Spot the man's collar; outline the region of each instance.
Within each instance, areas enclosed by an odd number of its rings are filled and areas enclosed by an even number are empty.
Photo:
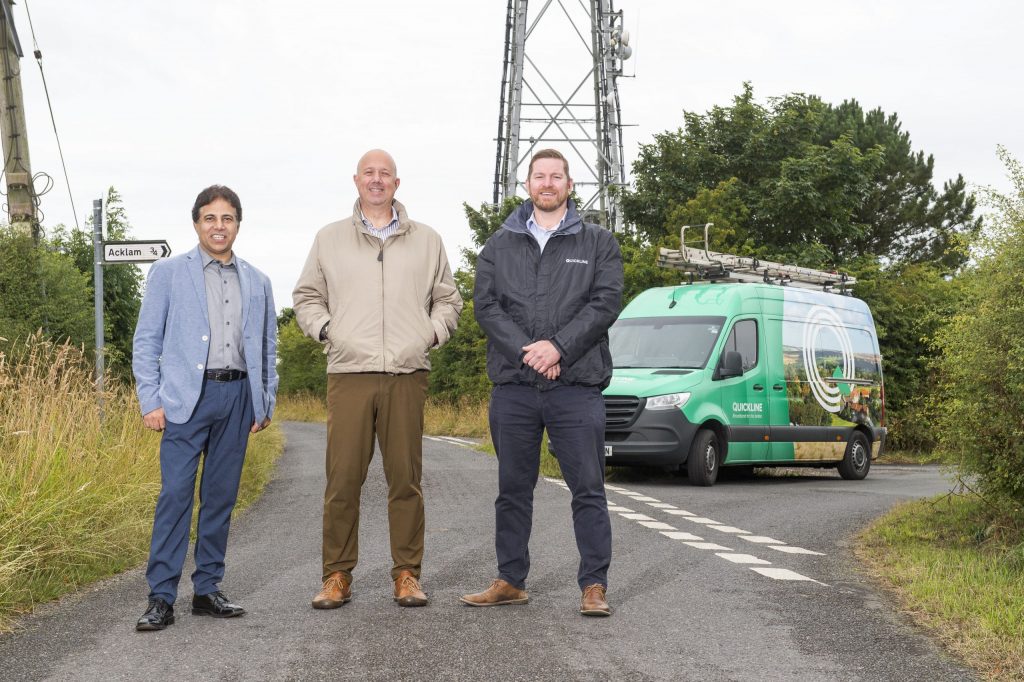
[[[225,263],[222,263],[217,259],[205,251],[205,250],[201,245],[197,247],[202,257],[202,264],[204,268],[210,264],[211,262],[216,260],[224,266],[234,266],[236,263],[235,255],[232,250],[229,260]]]
[[[360,218],[364,225],[373,229],[384,229],[393,223],[398,221],[399,218],[397,209],[392,202],[391,210],[392,208],[392,217],[388,224],[380,228],[374,227],[371,221],[368,220],[360,205],[359,208]]]
[[[557,224],[554,228],[543,228],[536,219],[535,208],[531,213],[527,220],[527,227],[533,226],[539,229],[551,232],[557,231],[559,229],[564,225],[568,212],[568,206]]]

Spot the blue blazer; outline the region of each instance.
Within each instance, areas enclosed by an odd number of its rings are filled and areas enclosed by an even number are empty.
[[[201,393],[209,350],[210,328],[202,256],[198,246],[187,253],[154,263],[149,272],[133,344],[133,370],[142,415],[163,407],[167,421],[182,424],[190,419]],[[236,256],[242,303],[243,345],[256,422],[261,422],[273,414],[278,382],[276,367],[276,314],[270,281],[262,272]]]

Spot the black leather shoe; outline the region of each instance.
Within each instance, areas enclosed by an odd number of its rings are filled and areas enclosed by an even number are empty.
[[[223,592],[218,591],[207,595],[195,595],[192,601],[192,615],[207,615],[219,618],[227,618],[240,616],[245,614],[245,610],[240,606],[231,603]]]
[[[175,622],[173,607],[161,598],[150,599],[147,610],[137,622],[136,627],[136,631],[149,631],[162,630]]]

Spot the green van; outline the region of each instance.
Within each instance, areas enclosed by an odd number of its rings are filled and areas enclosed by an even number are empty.
[[[607,465],[658,465],[685,468],[692,485],[713,485],[722,466],[799,466],[836,467],[844,479],[863,479],[884,446],[886,434],[881,356],[869,306],[852,296],[768,283],[736,282],[694,282],[644,291],[627,306],[609,332],[614,375],[604,392],[607,410],[605,449]]]

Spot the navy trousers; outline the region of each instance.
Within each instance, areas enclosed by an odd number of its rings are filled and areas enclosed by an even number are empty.
[[[544,392],[527,385],[506,384],[493,387],[489,413],[491,434],[499,464],[499,492],[496,502],[496,551],[500,578],[523,590],[530,565],[528,544],[531,533],[534,489],[538,480],[542,434],[546,427],[565,480],[572,494],[572,511],[575,535],[580,558],[577,578],[581,589],[592,584],[606,585],[611,556],[611,529],[604,487],[604,451],[605,405],[599,388],[565,385]]]
[[[224,562],[231,515],[236,500],[246,448],[254,418],[249,381],[243,379],[229,382],[206,381],[192,417],[184,424],[166,423],[160,448],[161,488],[156,507],[147,573],[151,598],[161,598],[170,604],[174,603],[188,546],[196,477],[201,454],[203,461],[195,558],[196,570],[191,576],[195,595],[204,595],[217,591],[224,574]]]

